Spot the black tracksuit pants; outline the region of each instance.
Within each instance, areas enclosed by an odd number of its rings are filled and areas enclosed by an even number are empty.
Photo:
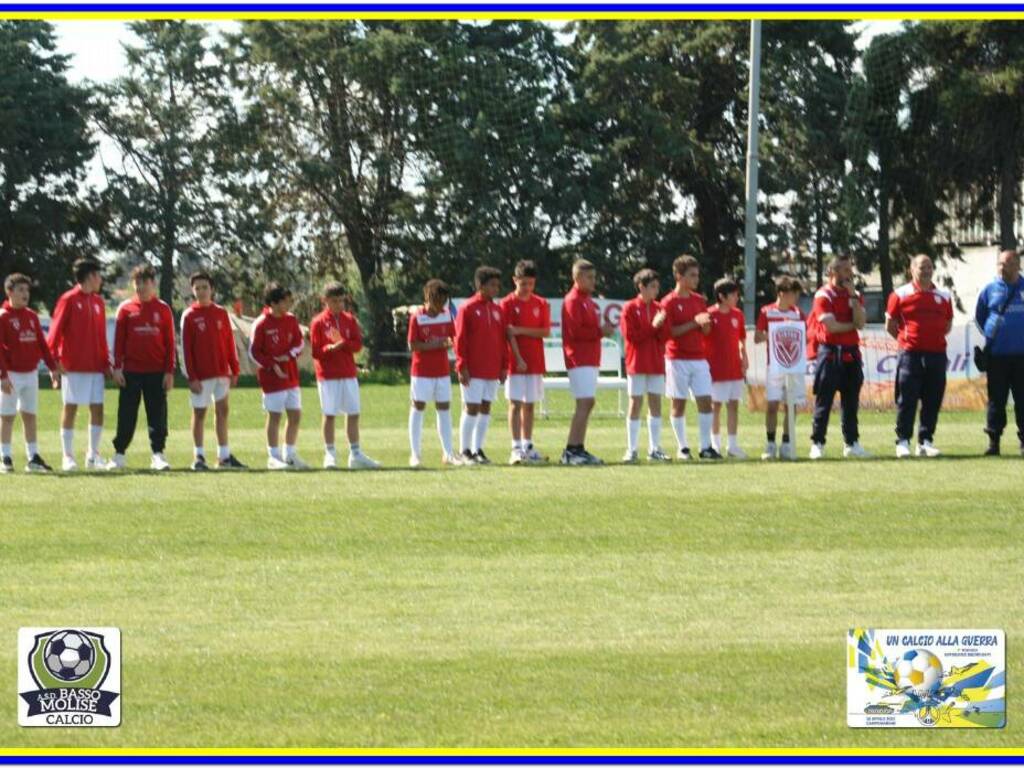
[[[897,407],[896,435],[898,440],[911,440],[917,408],[920,402],[920,414],[918,436],[918,443],[932,441],[945,391],[947,374],[947,355],[943,352],[920,352],[904,350],[900,352],[895,385],[895,399]]]
[[[864,377],[859,349],[855,347],[840,348],[832,345],[820,345],[818,352],[818,364],[815,372],[813,388],[815,403],[811,438],[814,443],[825,444],[831,409],[836,393],[840,394],[843,438],[846,444],[851,445],[859,440],[858,414],[859,410],[859,395],[864,381]],[[842,361],[843,351],[853,355],[853,360],[846,362]]]
[[[116,453],[124,454],[131,443],[136,429],[140,400],[144,402],[151,450],[155,453],[163,452],[166,444],[167,430],[167,401],[166,392],[163,387],[164,373],[138,373],[124,372],[125,386],[119,390],[117,429],[113,444]]]

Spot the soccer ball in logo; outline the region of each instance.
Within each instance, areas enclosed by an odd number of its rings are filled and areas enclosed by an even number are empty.
[[[59,679],[70,682],[79,680],[90,672],[95,662],[95,657],[91,641],[81,633],[71,630],[64,630],[53,634],[49,639],[44,650],[44,658],[47,669]]]
[[[906,652],[896,663],[894,667],[894,675],[896,684],[903,688],[909,688],[916,696],[925,697],[933,693],[940,685],[943,675],[942,665],[939,659],[931,652],[921,649],[913,649]]]

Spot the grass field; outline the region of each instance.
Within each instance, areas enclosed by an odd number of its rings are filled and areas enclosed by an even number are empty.
[[[864,414],[863,443],[884,458],[860,462],[645,466],[437,469],[439,452],[430,414],[423,430],[427,470],[406,470],[406,388],[378,385],[363,387],[365,450],[394,469],[373,473],[130,474],[1,477],[0,545],[0,679],[7,681],[9,705],[0,721],[0,746],[596,746],[1020,747],[1024,742],[1022,698],[1010,693],[1007,728],[996,731],[855,731],[845,726],[845,632],[851,626],[1002,627],[1007,633],[1010,686],[1024,673],[1017,642],[1024,631],[1024,525],[1021,457],[982,460],[981,414],[944,414],[937,441],[948,457],[933,461],[891,459],[893,415]],[[120,626],[123,646],[123,724],[117,729],[22,729],[15,717],[17,627],[78,624]],[[258,390],[233,394],[233,448],[241,460],[263,466],[262,427]],[[623,452],[624,427],[605,403],[588,442],[594,453],[615,461]],[[169,460],[183,468],[190,454],[185,391],[173,392]],[[47,392],[41,404],[42,450],[52,464],[58,459],[55,393]],[[319,463],[317,396],[308,388],[300,452]],[[553,456],[565,440],[565,416],[540,422],[535,442]],[[741,443],[753,455],[761,448],[761,414],[741,414]],[[508,457],[501,406],[488,438],[492,457]],[[149,463],[143,426],[128,460],[140,469]],[[103,447],[108,456],[113,424],[110,417]],[[838,456],[837,422],[829,452]],[[15,459],[23,466],[18,425]],[[107,391],[111,415],[117,393]]]

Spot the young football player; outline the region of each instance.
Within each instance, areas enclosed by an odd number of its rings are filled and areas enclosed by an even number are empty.
[[[772,374],[769,367],[766,382],[766,446],[761,458],[765,460],[797,458],[790,436],[794,427],[788,423],[788,409],[783,408],[784,423],[781,447],[776,442],[779,406],[786,402],[786,376]],[[761,308],[756,322],[754,339],[755,343],[767,343],[769,336],[769,328],[772,323],[783,322],[807,322],[805,315],[797,303],[802,291],[801,282],[793,277],[784,275],[775,279],[776,301]],[[806,398],[803,386],[793,393],[796,404],[802,405]],[[768,356],[770,361],[771,351],[769,347]]]
[[[52,317],[47,342],[57,365],[63,403],[61,427],[62,456],[62,471],[69,472],[79,469],[74,454],[74,426],[79,404],[88,406],[90,413],[89,445],[86,460],[87,469],[104,469],[106,465],[99,452],[102,434],[104,413],[104,378],[110,374],[109,350],[106,327],[106,305],[99,292],[103,283],[100,264],[92,259],[84,258],[76,261],[72,267],[76,285],[59,298]]]
[[[625,341],[625,353],[627,376],[627,387],[630,403],[627,425],[627,450],[623,460],[627,463],[636,463],[638,456],[638,445],[640,429],[640,416],[645,394],[648,401],[648,460],[662,462],[671,460],[662,450],[660,443],[662,398],[665,392],[665,369],[663,332],[666,315],[657,300],[660,289],[657,273],[650,269],[642,269],[633,276],[638,295],[623,306],[620,322],[622,336]]]
[[[549,303],[535,293],[537,270],[534,261],[524,260],[517,263],[513,276],[515,289],[502,300],[501,307],[507,327],[509,342],[509,365],[506,383],[506,396],[509,402],[509,426],[513,441],[509,464],[542,462],[543,458],[532,443],[535,404],[543,398],[543,377],[545,372],[544,341],[550,334],[551,323]]]
[[[149,264],[135,267],[130,274],[135,296],[121,304],[117,311],[114,348],[113,377],[119,388],[117,429],[113,443],[115,453],[106,468],[110,470],[122,470],[127,464],[125,454],[134,436],[140,402],[144,401],[152,456],[149,468],[159,471],[171,469],[164,455],[167,435],[167,391],[172,389],[176,354],[173,315],[169,306],[156,296],[156,272]]]
[[[338,467],[335,445],[335,418],[340,413],[346,414],[346,432],[349,444],[348,468],[353,469],[377,469],[380,465],[361,451],[359,429],[360,396],[354,355],[362,349],[362,332],[357,319],[351,311],[351,301],[344,286],[337,282],[326,285],[322,298],[324,309],[310,323],[310,341],[322,412],[322,431],[325,448],[323,468],[334,469]]]
[[[684,461],[692,458],[686,435],[685,408],[688,397],[692,394],[697,404],[700,435],[700,459],[718,460],[723,457],[711,446],[712,418],[711,377],[703,339],[711,332],[711,321],[704,296],[699,293],[700,269],[699,263],[693,256],[683,255],[673,261],[674,289],[662,298],[661,305],[667,314],[666,375],[666,385],[672,401],[671,422],[679,448],[678,457]]]
[[[237,385],[240,368],[231,322],[227,310],[213,302],[214,286],[211,276],[203,272],[195,272],[189,277],[194,301],[183,313],[181,319],[182,353],[182,371],[188,382],[192,409],[191,428],[194,446],[194,458],[190,469],[204,472],[209,469],[204,450],[204,433],[206,413],[212,403],[214,409],[215,430],[218,443],[217,469],[245,469],[244,465],[231,453],[228,434],[229,402],[229,390]]]
[[[602,338],[614,334],[615,325],[601,322],[599,308],[593,297],[596,284],[596,270],[592,263],[583,259],[575,261],[572,268],[573,286],[562,301],[561,324],[563,352],[571,393],[575,400],[575,407],[565,448],[560,459],[561,464],[577,466],[582,465],[599,465],[603,462],[585,449],[585,439],[590,415],[596,402],[597,381],[600,363]]]
[[[490,418],[490,408],[497,392],[497,387],[506,379],[508,368],[508,350],[506,326],[500,307],[494,301],[500,290],[500,272],[493,267],[481,266],[475,271],[476,294],[457,309],[455,325],[456,368],[460,382],[464,409],[460,425],[460,442],[461,456],[464,463],[491,464],[483,449]]]
[[[263,312],[251,328],[249,356],[258,367],[258,378],[263,394],[263,407],[267,414],[266,431],[268,455],[267,466],[269,470],[306,469],[310,467],[297,455],[296,446],[301,417],[301,394],[297,360],[304,346],[301,328],[296,318],[290,311],[293,301],[291,290],[271,282],[265,291]],[[282,456],[280,444],[280,425],[283,413],[286,413],[285,451]]]
[[[50,472],[51,468],[40,455],[38,450],[36,417],[39,385],[38,368],[40,361],[44,361],[49,370],[54,387],[58,386],[56,364],[46,343],[38,316],[29,306],[31,279],[24,274],[14,273],[6,278],[4,285],[7,298],[0,309],[0,363],[2,370],[0,401],[0,472],[13,472],[12,441],[15,416],[20,413],[24,432],[27,472]]]
[[[450,410],[451,392],[450,365],[448,355],[455,333],[454,322],[448,307],[450,291],[447,285],[439,279],[431,279],[424,285],[424,306],[417,310],[410,319],[408,331],[408,345],[412,354],[410,395],[411,405],[409,420],[410,466],[416,468],[421,466],[422,431],[426,402],[435,403],[437,429],[442,448],[442,463],[456,467],[462,462],[454,453],[452,436],[453,430]]]
[[[745,344],[746,337],[744,313],[737,308],[741,287],[732,279],[727,277],[716,281],[713,289],[718,303],[708,311],[711,321],[711,331],[704,339],[706,353],[711,373],[713,410],[712,445],[715,450],[723,454],[720,438],[720,417],[723,403],[727,412],[728,444],[724,454],[731,458],[746,459],[746,454],[739,446],[737,437],[739,404],[743,391],[748,362]]]

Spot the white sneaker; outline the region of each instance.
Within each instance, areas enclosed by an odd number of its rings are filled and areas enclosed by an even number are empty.
[[[285,461],[290,469],[297,470],[307,470],[311,468],[308,464],[303,461],[298,455],[295,455]]]
[[[331,453],[325,453],[323,458],[322,465],[323,468],[332,470],[334,469],[338,469],[338,464],[336,455]]]
[[[537,464],[546,462],[548,460],[533,447],[531,447],[525,451],[525,458],[530,463]]]
[[[348,460],[348,468],[353,470],[368,469],[380,469],[380,464],[364,454],[360,451],[356,452],[350,452]]]
[[[286,470],[290,469],[290,465],[286,462],[273,456],[268,456],[267,461],[267,469],[276,471],[279,470]]]
[[[408,463],[409,467],[414,469],[422,467],[421,457],[414,455],[410,455]],[[444,457],[441,463],[454,463],[448,460],[453,457]]]
[[[761,455],[761,459],[767,461],[773,460],[779,457],[777,444],[773,442],[767,442],[764,451]]]
[[[102,468],[108,471],[120,471],[126,469],[126,457],[122,454],[114,454],[114,456],[108,461],[104,463]]]
[[[62,458],[62,472],[74,472],[78,470],[78,464],[73,456],[64,455]]]
[[[155,453],[152,457],[150,466],[151,470],[160,471],[166,471],[171,469],[170,465],[162,453]]]
[[[796,460],[797,457],[795,445],[789,442],[783,442],[780,447],[779,454],[780,459],[787,460]]]
[[[624,455],[622,459],[622,463],[627,464],[633,464],[637,463],[638,459],[638,451],[631,451],[627,450]]]
[[[441,463],[444,465],[454,467],[459,467],[463,465],[463,462],[460,456],[456,454],[447,454],[442,457]],[[417,456],[416,459],[417,463],[416,466],[419,466],[419,460]],[[412,459],[410,461],[411,464]]]
[[[925,441],[918,444],[916,450],[917,457],[922,457],[933,458],[941,456],[941,451],[930,441]]]
[[[509,462],[510,465],[518,465],[524,463],[526,456],[524,450],[517,448],[513,448],[510,453]]]
[[[852,443],[854,444],[844,446],[843,453],[844,458],[867,458],[871,456],[867,451],[863,449],[859,442]]]
[[[692,460],[692,455],[691,451],[689,447],[683,447],[679,449],[677,455],[677,459],[683,461],[688,461]]]
[[[812,443],[809,453],[809,459],[814,460],[819,460],[825,457],[825,448],[823,444],[817,443]]]
[[[86,460],[86,469],[95,470],[104,470],[108,468],[108,462],[102,458],[99,454],[88,454]]]
[[[908,458],[911,456],[911,451],[909,443],[907,440],[901,440],[896,443],[895,450],[895,455],[897,459]]]
[[[733,458],[742,460],[746,460],[748,456],[741,448],[737,447],[735,448],[729,448],[726,455],[730,458]]]

